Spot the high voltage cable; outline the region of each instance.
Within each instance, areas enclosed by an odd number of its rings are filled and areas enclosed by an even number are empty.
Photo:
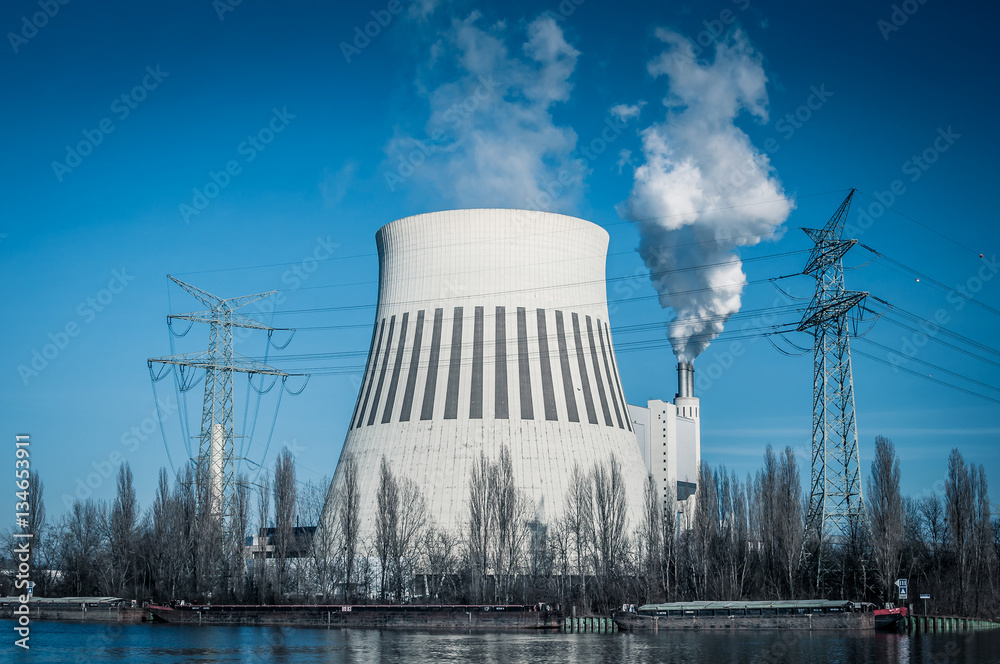
[[[474,294],[460,295],[463,300],[477,297],[488,298],[494,298],[498,296],[542,291],[577,287],[582,286],[632,280],[645,275],[623,275],[623,276],[566,283],[550,286],[541,286]],[[299,313],[312,313],[332,311],[341,311],[374,308],[375,304],[349,305],[335,307],[325,307],[267,312],[273,315],[285,315]],[[732,261],[726,261],[711,264],[651,272],[649,276],[670,274],[730,265]],[[796,254],[807,253],[808,250],[797,250],[782,253],[748,258],[741,262],[748,262],[783,257]],[[397,300],[389,302],[386,306],[397,306],[405,304],[416,304],[442,301],[442,297],[414,300]],[[771,281],[800,275],[797,273],[767,279]],[[744,285],[748,282],[744,281],[737,284],[722,286],[718,288],[730,288]]]
[[[670,295],[681,295],[702,292],[707,292],[720,289],[727,289],[759,284],[797,276],[798,274],[744,281],[724,286],[700,288],[674,292]],[[605,304],[621,304],[654,299],[659,299],[659,293],[650,295],[629,297],[575,305],[581,307],[601,306]],[[372,327],[370,323],[320,326],[295,326],[296,331],[309,330],[348,329]],[[331,307],[303,310],[290,310],[286,313],[319,313],[336,310],[346,310],[339,307]],[[371,304],[369,305],[349,305],[346,309],[355,310],[366,308],[373,308],[377,305]],[[493,317],[493,314],[485,314],[489,317]],[[671,321],[664,321],[665,324]]]
[[[713,342],[726,342],[763,336],[783,332],[778,328],[796,325],[798,321],[738,330],[728,333],[723,331]],[[643,340],[614,345],[609,351],[617,355],[636,351],[657,350],[670,347],[669,340],[662,338],[654,340]],[[370,362],[360,365],[342,365],[309,367],[300,370],[310,372],[314,375],[345,375],[355,373],[364,373]],[[468,366],[472,365],[472,359],[466,355],[460,361],[459,366]],[[424,360],[420,360],[417,366],[418,371],[425,369],[430,365]],[[529,360],[541,357],[539,351],[529,351],[528,356]],[[495,356],[485,355],[483,363],[488,363],[494,360]],[[712,333],[706,333],[691,336],[694,338],[711,337]],[[361,351],[357,356],[364,356],[367,352]]]
[[[832,191],[798,195],[791,198],[775,199],[722,207],[705,209],[639,219],[605,223],[588,222],[604,228],[642,222],[666,219],[710,212],[724,211],[734,209],[827,195],[841,192],[846,190]],[[173,273],[177,276],[257,269],[302,264],[302,259],[296,261],[250,266],[245,266]],[[774,236],[774,230],[765,233],[751,234],[687,243],[679,246],[688,246],[755,237]],[[415,249],[424,250],[466,245],[477,243],[473,241],[436,245],[424,245]],[[378,253],[368,253],[346,256],[332,256],[326,260],[341,260],[376,257]],[[578,229],[561,230],[523,234],[522,237],[532,237],[576,231]],[[548,212],[539,210],[520,210],[516,209],[512,212]]]
[[[906,356],[904,360],[916,362],[932,368],[938,371],[943,372],[993,391],[1000,392],[1000,388],[974,379],[940,366],[912,356]],[[898,351],[882,344],[866,338],[857,338],[855,339],[874,346],[892,354],[898,354]],[[899,367],[896,363],[889,361],[893,367]]]
[[[969,303],[980,307],[996,315],[1000,316],[1000,310],[990,306],[980,301],[944,284],[921,272],[887,256],[865,244],[859,242],[859,246],[869,251],[880,259],[888,262],[915,276],[932,284],[944,291],[949,293],[953,293]]]
[[[869,194],[861,190],[855,190],[872,201],[881,204],[888,211],[890,211],[929,231],[965,250],[976,255],[980,254],[971,248],[941,232],[889,206],[885,206],[881,201],[879,201]]]
[[[981,361],[995,366],[1000,367],[998,363],[982,357],[972,352],[949,343],[941,339],[934,335],[909,326],[899,321],[894,320],[890,317],[886,317],[885,320],[899,327],[923,336],[930,340],[967,355]]]
[[[945,386],[958,391],[989,401],[1000,404],[1000,399],[996,399],[961,387],[919,372],[901,366],[895,365],[886,360],[859,350],[854,350],[857,354],[872,360],[916,376]]]
[[[936,334],[939,332],[968,344],[978,349],[996,356],[1000,357],[1000,350],[994,348],[956,332],[949,330],[942,325],[921,317],[897,306],[889,303],[879,298],[874,298],[879,302],[889,307],[888,313],[900,315],[912,321],[928,327],[930,331],[925,331],[924,334]]]
[[[347,358],[367,355],[368,351],[364,350],[355,350],[351,351],[337,351],[326,353],[311,353],[279,356],[281,360],[288,362],[297,362],[321,358],[328,359]],[[743,318],[768,313],[779,315],[790,313],[803,313],[805,307],[784,306],[786,307],[770,307],[738,312],[728,317],[729,320],[739,320]],[[662,329],[666,329],[669,323],[663,322],[643,323],[611,329],[615,336],[634,334]],[[693,321],[709,321],[725,319],[724,314],[702,318],[694,318],[684,319],[680,322]],[[459,345],[465,357],[474,346],[474,341],[466,339]],[[539,339],[538,335],[526,335],[525,341],[532,344],[538,343]],[[702,333],[691,337],[697,338],[711,335],[713,333]],[[398,336],[390,344],[390,348],[398,342]],[[629,344],[646,342],[625,342]],[[263,359],[259,357],[250,356],[254,359]],[[772,327],[766,325],[762,329]],[[442,345],[451,345],[442,342]],[[544,338],[549,339],[550,334]],[[572,333],[571,329],[566,332]],[[443,320],[442,325],[447,321]],[[659,338],[655,341],[663,340]]]

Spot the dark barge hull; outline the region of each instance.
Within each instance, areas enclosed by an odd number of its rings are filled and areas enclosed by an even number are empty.
[[[614,612],[611,617],[622,631],[694,630],[703,629],[726,630],[824,630],[829,629],[844,630],[870,630],[874,628],[874,615],[870,612],[863,612],[831,614],[796,614],[761,616],[651,616],[634,613]]]
[[[300,626],[393,629],[448,629],[479,630],[557,629],[560,624],[560,615],[554,612],[536,611],[530,606],[398,605],[231,605],[180,606],[172,607],[151,605],[147,607],[155,621],[176,624]]]

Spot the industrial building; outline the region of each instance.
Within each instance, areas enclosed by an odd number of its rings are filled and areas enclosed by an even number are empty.
[[[678,363],[678,389],[673,403],[657,400],[649,400],[646,407],[628,405],[637,441],[647,472],[655,479],[666,509],[670,486],[674,489],[678,522],[683,525],[693,506],[693,496],[697,488],[698,469],[700,465],[700,400],[693,396],[693,368],[692,363]]]
[[[698,456],[698,404],[688,390],[671,404],[638,408],[627,405],[616,361],[608,316],[605,267],[609,235],[599,226],[577,218],[548,212],[500,209],[472,209],[419,214],[389,223],[376,233],[380,273],[377,306],[367,364],[340,458],[352,458],[358,468],[363,537],[374,530],[380,463],[384,456],[395,474],[413,480],[422,491],[434,524],[457,533],[467,519],[470,471],[482,452],[493,461],[505,445],[510,451],[519,488],[534,501],[537,518],[550,521],[562,516],[574,466],[587,471],[616,457],[627,485],[627,526],[631,531],[641,520],[642,487],[649,469],[658,472],[657,480],[693,483]],[[671,441],[670,463],[652,465],[653,447]],[[330,490],[332,496],[342,490],[344,463],[339,463]],[[638,445],[633,423],[642,420],[644,429]],[[653,436],[652,417],[666,429]],[[322,523],[332,526],[334,514],[327,512]]]

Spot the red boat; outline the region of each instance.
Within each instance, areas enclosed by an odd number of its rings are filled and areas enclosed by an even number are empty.
[[[894,607],[890,608],[877,609],[873,611],[875,622],[875,628],[885,630],[895,630],[900,620],[908,615],[908,609],[904,607]]]

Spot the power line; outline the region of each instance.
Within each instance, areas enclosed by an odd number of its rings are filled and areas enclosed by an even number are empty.
[[[590,222],[605,229],[617,226],[650,221],[662,220],[696,214],[701,214],[775,203],[840,193],[844,190],[831,191],[797,195],[793,197],[754,202],[737,205],[712,208],[632,220],[604,223]],[[259,265],[222,268],[196,271],[176,272],[177,276],[270,268],[301,264],[301,260]],[[763,233],[742,235],[688,243],[674,246],[689,246],[758,237],[772,236],[777,233],[773,230]],[[344,260],[377,257],[377,252],[344,256],[332,256],[324,260]],[[476,241],[435,245],[426,245],[419,248],[423,250],[443,248],[455,246],[463,246]],[[529,237],[571,232],[577,229],[554,231],[528,234]],[[515,212],[548,212],[541,210],[514,210]]]
[[[992,391],[1000,392],[1000,388],[977,380],[932,363],[907,355],[905,361],[912,361],[932,368],[940,372],[945,373],[978,385]],[[856,338],[856,340],[867,343],[883,350],[891,354],[898,354],[896,350],[867,338]],[[897,369],[900,365],[899,364],[889,360],[890,365]]]
[[[872,360],[896,369],[939,384],[964,393],[989,401],[1000,404],[1000,399],[996,399],[955,385],[922,373],[900,366],[893,364],[888,361],[873,355],[860,351],[855,351],[860,355]]]
[[[892,264],[909,273],[932,284],[942,290],[949,293],[953,293],[970,303],[980,307],[996,315],[1000,316],[1000,310],[990,306],[974,298],[952,288],[915,269],[889,257],[869,246],[859,242],[859,246],[869,251],[880,259]]]
[[[888,211],[890,211],[906,219],[915,224],[965,250],[976,255],[979,253],[960,242],[939,231],[892,207],[888,206],[879,201],[869,194],[860,190],[856,190],[869,199],[880,204]]]

